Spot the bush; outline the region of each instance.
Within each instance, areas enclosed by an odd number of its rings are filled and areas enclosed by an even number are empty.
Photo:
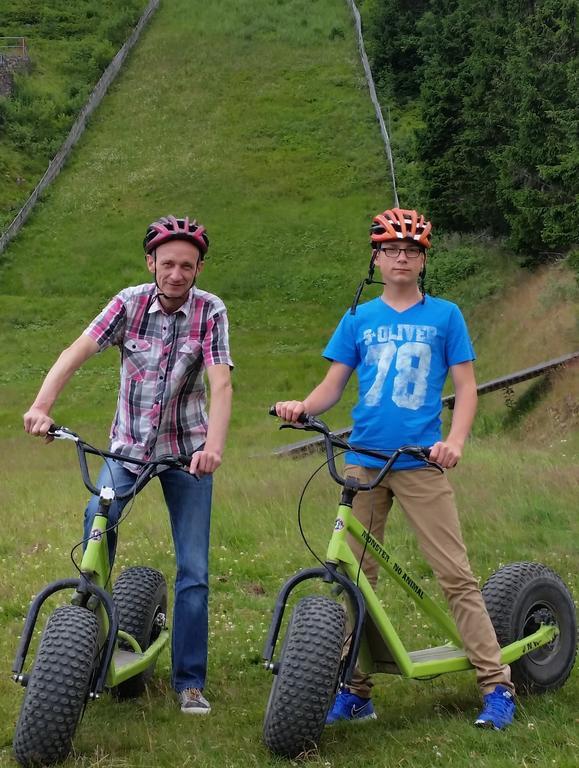
[[[481,238],[477,241],[466,236],[453,235],[433,248],[427,262],[426,289],[429,294],[460,302],[461,309],[468,311],[473,308],[481,301],[495,294],[501,287],[501,281],[506,279],[505,269],[507,258],[497,247],[496,242],[488,239],[488,243]]]
[[[423,206],[435,223],[460,232],[477,232],[483,225],[495,236],[508,236],[510,247],[526,256],[526,264],[533,265],[560,255],[579,241],[577,190],[578,155],[577,146],[577,111],[576,0],[544,0],[539,4],[507,0],[492,7],[474,0],[365,0],[363,10],[368,50],[384,102],[400,112],[409,103],[419,106],[420,120],[415,129],[416,148],[394,128],[395,161],[401,172],[401,192],[407,187],[407,169],[412,169],[412,160],[399,149],[408,150],[418,168],[411,178],[420,180],[413,197],[424,202]]]
[[[579,249],[575,249],[570,252],[566,258],[566,262],[569,267],[575,275],[578,285],[579,283]]]
[[[5,126],[9,117],[9,110],[8,99],[4,97],[0,97],[0,129],[4,129]]]

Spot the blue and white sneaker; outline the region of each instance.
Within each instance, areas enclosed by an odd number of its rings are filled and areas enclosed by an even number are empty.
[[[330,725],[340,720],[355,720],[359,721],[366,720],[373,720],[378,719],[371,699],[361,697],[346,690],[341,690],[336,696],[333,705],[328,714],[326,720],[326,725]]]
[[[505,685],[497,685],[493,691],[482,698],[484,702],[482,711],[475,722],[475,726],[500,730],[506,727],[512,723],[516,708],[513,694]]]

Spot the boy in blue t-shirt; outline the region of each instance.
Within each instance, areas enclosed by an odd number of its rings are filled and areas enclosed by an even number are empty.
[[[358,401],[353,410],[352,444],[387,452],[407,444],[431,446],[430,458],[446,469],[457,466],[476,411],[477,395],[473,364],[475,356],[463,315],[454,303],[428,296],[424,291],[427,251],[431,244],[431,224],[416,212],[396,208],[375,216],[371,229],[372,263],[381,273],[384,288],[381,296],[345,313],[323,353],[331,363],[326,377],[303,401],[284,401],[276,404],[277,415],[293,423],[303,412],[317,416],[332,407],[340,398],[354,369],[358,377]],[[414,458],[403,455],[392,471],[375,490],[355,495],[353,513],[378,540],[383,540],[385,522],[395,495],[414,530],[423,555],[435,573],[449,603],[468,656],[475,669],[485,706],[474,724],[499,730],[512,722],[515,707],[509,666],[501,664],[499,645],[476,580],[471,571],[460,528],[453,492],[445,475]],[[372,679],[357,670],[349,689],[339,692],[326,721],[376,718],[371,698]],[[379,460],[352,452],[346,453],[346,473],[366,483],[375,478],[381,465]],[[455,387],[455,403],[450,433],[442,440],[440,415],[442,390],[449,370]],[[361,565],[372,586],[376,584],[379,566],[367,553]],[[359,559],[363,557],[363,548],[351,537],[348,542]]]

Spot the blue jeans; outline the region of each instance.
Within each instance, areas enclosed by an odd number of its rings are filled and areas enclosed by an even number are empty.
[[[212,489],[212,475],[205,475],[199,480],[183,471],[176,469],[167,469],[158,475],[169,512],[176,558],[175,598],[173,614],[172,647],[172,686],[178,692],[188,688],[204,688],[207,664],[208,628],[208,562]],[[117,495],[125,492],[135,483],[136,475],[115,461],[107,460],[100,473],[95,487],[107,486],[115,488]],[[85,542],[90,535],[93,520],[98,508],[99,498],[93,495],[85,511],[84,534]],[[109,511],[109,526],[115,526],[130,499],[112,503]],[[107,535],[111,565],[114,560],[117,539],[116,530],[110,530]]]

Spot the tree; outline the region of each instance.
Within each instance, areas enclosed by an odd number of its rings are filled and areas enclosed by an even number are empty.
[[[552,250],[562,250],[579,240],[579,152],[577,128],[579,124],[579,72],[576,47],[577,0],[544,0],[534,4],[534,11],[522,20],[516,31],[506,69],[506,86],[510,91],[515,109],[513,125],[505,142],[496,152],[496,162],[499,173],[497,193],[510,226],[510,240],[517,249],[529,253],[535,262]]]
[[[367,0],[365,6],[374,68],[394,109],[408,109],[409,102],[418,102],[422,125],[416,132],[415,165],[419,164],[420,195],[436,224],[452,230],[469,231],[487,230],[494,234],[509,234],[512,245],[536,259],[544,252],[564,249],[578,241],[579,148],[577,139],[579,75],[575,36],[578,0],[505,0],[481,4],[478,0]],[[405,140],[406,154],[411,143]]]

